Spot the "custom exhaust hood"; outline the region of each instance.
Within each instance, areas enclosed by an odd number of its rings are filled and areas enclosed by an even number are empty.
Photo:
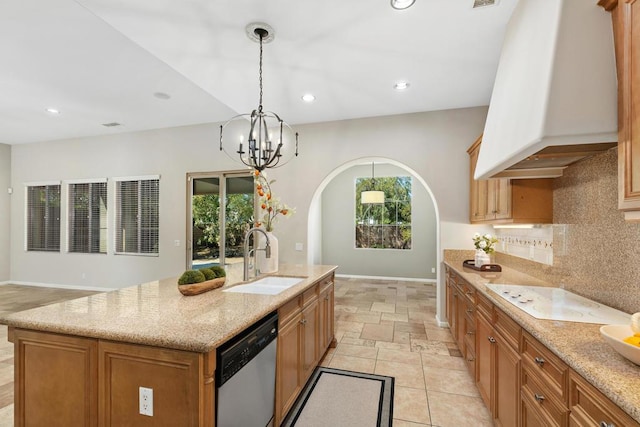
[[[593,0],[520,0],[508,24],[491,99],[475,174],[476,179],[503,177],[532,178],[561,176],[563,167],[595,151],[602,151],[614,146],[617,139],[617,82],[611,17]]]

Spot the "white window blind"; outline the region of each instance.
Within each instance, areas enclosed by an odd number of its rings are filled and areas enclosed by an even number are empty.
[[[27,251],[60,251],[60,228],[61,186],[57,184],[55,185],[27,185],[26,212],[27,219],[26,238]]]
[[[134,180],[117,180],[116,185],[116,244],[115,253],[122,254],[159,254],[159,179],[136,179]]]
[[[69,183],[69,252],[86,253],[107,253],[107,182],[88,182],[86,183]]]

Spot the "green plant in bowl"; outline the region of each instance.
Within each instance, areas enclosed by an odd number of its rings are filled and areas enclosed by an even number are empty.
[[[180,277],[178,281],[178,285],[183,285],[199,283],[204,282],[206,279],[204,274],[199,270],[186,270]]]
[[[211,280],[216,278],[216,276],[214,272],[210,269],[209,268],[205,268],[200,270],[203,274],[204,275],[206,280]]]
[[[210,269],[215,275],[216,278],[221,277],[225,277],[226,275],[226,273],[223,267],[219,266],[214,266],[210,268]]]

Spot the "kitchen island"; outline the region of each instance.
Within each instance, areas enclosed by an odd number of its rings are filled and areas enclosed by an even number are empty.
[[[447,270],[448,298],[454,292],[461,296],[462,322],[449,319],[453,335],[478,337],[470,346],[471,369],[482,395],[483,375],[491,364],[486,359],[485,342],[494,343],[492,353],[496,352],[496,338],[503,337],[507,341],[511,340],[513,369],[506,378],[487,378],[485,382],[489,392],[483,397],[498,420],[500,415],[500,402],[493,402],[490,397],[500,394],[496,387],[503,385],[513,390],[519,411],[509,416],[519,421],[517,425],[536,425],[538,421],[546,425],[589,425],[593,421],[599,423],[602,419],[584,421],[595,412],[603,419],[609,410],[615,417],[620,408],[629,418],[620,413],[621,421],[595,425],[640,425],[640,367],[625,359],[610,347],[600,335],[598,324],[536,319],[493,292],[487,285],[494,284],[549,286],[553,284],[504,266],[501,272],[479,272],[462,266],[466,257],[459,251],[445,251],[445,265]],[[549,390],[546,394],[540,392],[530,393],[534,386]],[[553,374],[545,374],[551,364],[550,358],[555,361]],[[465,288],[462,292],[456,290],[459,283]],[[456,318],[455,308],[447,311]],[[534,363],[527,363],[530,357]],[[546,366],[543,360],[546,354]]]
[[[285,375],[292,370],[305,370],[317,364],[333,339],[333,279],[336,266],[282,266],[276,275],[302,277],[303,281],[275,295],[222,292],[234,283],[200,295],[185,297],[178,290],[175,277],[7,315],[0,322],[9,325],[9,339],[15,347],[15,425],[149,426],[154,425],[211,426],[215,424],[215,382],[216,348],[271,312],[285,310],[280,316],[279,330],[285,330],[283,322],[302,317],[303,308],[314,307],[311,322],[302,322],[293,342],[288,335],[283,342],[297,346],[292,359],[290,345],[278,345],[278,363],[285,355],[288,365],[279,370],[276,380],[276,392],[291,381]],[[139,386],[153,389],[154,417],[139,415]],[[276,422],[280,422],[287,410],[276,395]],[[289,366],[304,361],[304,366]],[[302,381],[307,381],[302,375],[295,375]]]

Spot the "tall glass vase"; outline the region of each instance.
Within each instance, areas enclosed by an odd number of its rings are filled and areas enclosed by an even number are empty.
[[[257,259],[258,273],[263,274],[274,273],[278,271],[278,238],[271,232],[267,232],[268,237],[271,250],[271,254],[270,258],[266,258],[264,249],[258,251]],[[266,247],[266,242],[263,234],[258,232],[259,238],[259,248],[262,249]]]

